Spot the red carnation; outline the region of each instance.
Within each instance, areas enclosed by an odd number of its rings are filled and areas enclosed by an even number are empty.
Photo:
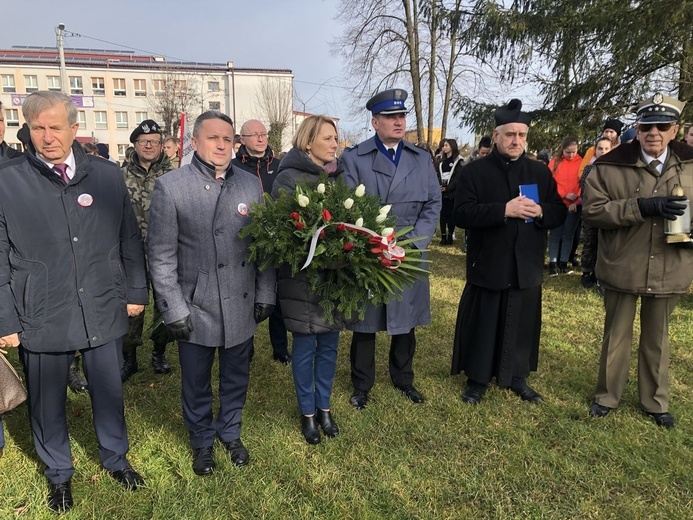
[[[344,251],[348,252],[354,249],[355,245],[353,243],[349,242],[346,242],[343,247]]]
[[[298,221],[300,217],[298,212],[292,212],[290,216],[292,220],[297,221]]]
[[[371,251],[371,253],[375,255],[379,255],[382,254],[383,250],[380,248],[372,248]]]
[[[325,230],[321,230],[319,234],[319,237],[322,239],[326,238],[325,237]]]
[[[384,257],[380,259],[380,263],[384,266],[386,267],[390,267],[392,265],[392,261]]]
[[[369,239],[369,243],[372,245],[380,244],[381,242],[381,237],[377,236],[371,236]]]
[[[341,224],[338,224],[337,228],[340,232],[344,232],[346,229],[346,225],[345,227],[344,223],[339,223]]]
[[[323,209],[322,212],[322,217],[325,222],[329,222],[331,219],[332,218],[330,213],[327,209]]]
[[[299,221],[300,222],[296,222],[296,225],[295,223],[296,228],[300,230],[304,229],[304,223]]]

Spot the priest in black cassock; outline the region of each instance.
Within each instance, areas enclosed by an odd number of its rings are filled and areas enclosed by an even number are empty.
[[[454,210],[455,225],[467,230],[467,282],[460,301],[457,318],[452,364],[452,374],[465,373],[468,379],[462,397],[466,403],[479,404],[493,376],[500,387],[508,387],[524,401],[542,403],[542,396],[527,385],[526,378],[537,368],[541,321],[541,291],[547,230],[560,226],[564,221],[567,209],[558,194],[552,175],[544,163],[525,157],[525,147],[531,117],[521,110],[522,101],[514,99],[494,112],[496,127],[493,133],[494,147],[490,154],[465,166],[459,175]]]

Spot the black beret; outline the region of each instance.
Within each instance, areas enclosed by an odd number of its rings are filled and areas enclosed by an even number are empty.
[[[371,98],[366,105],[367,110],[371,111],[373,116],[380,114],[386,115],[397,114],[405,114],[409,111],[405,106],[405,102],[409,94],[405,90],[396,88],[380,92]]]
[[[147,134],[145,135],[154,134],[160,134],[161,136],[162,132],[159,126],[155,121],[151,120],[145,120],[132,131],[130,138],[130,142],[134,143],[140,135]]]
[[[494,117],[496,126],[499,126],[511,123],[522,123],[529,126],[531,122],[531,116],[527,113],[521,111],[522,103],[520,99],[512,99],[507,105],[497,108],[494,112]]]

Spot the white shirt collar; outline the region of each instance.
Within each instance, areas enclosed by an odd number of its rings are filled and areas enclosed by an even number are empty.
[[[71,149],[69,155],[63,163],[67,165],[67,169],[66,173],[71,180],[74,176],[76,171],[76,163],[73,151]],[[40,155],[36,154],[36,157],[46,164],[48,168],[52,171],[55,164],[45,161]],[[57,172],[56,175],[60,175]]]

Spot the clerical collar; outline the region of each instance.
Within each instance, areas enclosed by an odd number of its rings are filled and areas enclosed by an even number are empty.
[[[378,149],[389,159],[397,166],[400,158],[403,146],[402,141],[399,141],[396,147],[394,156],[389,152],[389,148],[384,145],[377,134],[375,136],[375,142]]]

